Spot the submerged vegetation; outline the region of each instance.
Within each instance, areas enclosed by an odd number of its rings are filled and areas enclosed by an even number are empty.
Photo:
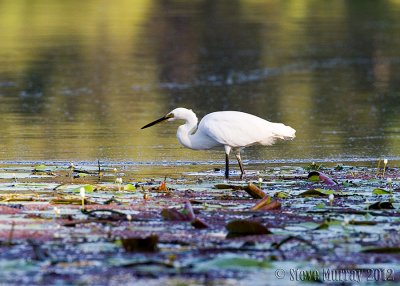
[[[350,282],[328,275],[324,272],[344,269],[360,276],[347,276],[361,281],[398,283],[400,267],[399,231],[400,221],[399,169],[386,163],[376,168],[342,165],[326,167],[313,164],[306,166],[276,166],[269,169],[249,172],[245,181],[221,181],[221,171],[207,171],[156,178],[139,177],[136,167],[117,168],[110,166],[14,165],[0,166],[0,267],[0,280],[7,285],[24,283],[43,284],[78,284],[85,285],[119,283],[132,284],[142,282],[147,284],[192,285],[208,283],[222,285],[258,283],[268,281],[272,284],[284,281],[317,281]]]

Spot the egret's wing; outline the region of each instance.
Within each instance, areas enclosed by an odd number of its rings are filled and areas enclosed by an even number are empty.
[[[237,147],[243,147],[256,144],[269,145],[273,144],[276,139],[280,138],[284,139],[279,134],[279,126],[288,127],[282,124],[272,123],[250,114],[233,111],[226,111],[224,112],[216,112],[209,114],[203,118],[198,127],[201,131],[221,144],[230,146],[234,148]]]

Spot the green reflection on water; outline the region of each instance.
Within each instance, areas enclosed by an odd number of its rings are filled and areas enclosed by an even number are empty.
[[[239,110],[252,113],[273,121],[285,122],[297,129],[297,140],[267,148],[250,148],[243,158],[251,160],[317,158],[398,156],[400,144],[399,94],[400,38],[399,1],[393,1],[268,1],[69,1],[40,0],[36,1],[0,1],[0,123],[2,127],[0,160],[92,160],[96,158],[132,161],[157,161],[168,160],[201,161],[214,160],[223,156],[215,151],[199,152],[183,149],[175,138],[176,124],[164,125],[141,131],[139,127],[178,106],[184,106],[197,111],[199,117],[214,110]]]

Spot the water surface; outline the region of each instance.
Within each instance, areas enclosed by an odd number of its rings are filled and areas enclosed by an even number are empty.
[[[400,159],[400,82],[398,78],[400,71],[400,3],[396,1],[261,1],[87,1],[0,1],[0,123],[2,130],[0,141],[0,161],[72,160],[93,161],[97,159],[130,162],[211,162],[224,160],[221,151],[191,151],[180,146],[175,137],[177,124],[161,125],[142,131],[140,127],[179,106],[193,109],[200,117],[215,110],[238,110],[251,113],[272,121],[283,122],[297,129],[297,138],[291,142],[284,142],[268,148],[249,148],[243,158],[251,162],[277,160],[292,162],[318,160],[370,160],[381,157]]]

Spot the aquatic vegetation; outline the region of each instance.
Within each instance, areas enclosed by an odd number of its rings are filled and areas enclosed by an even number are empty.
[[[86,209],[85,208],[85,188],[81,187],[80,190],[80,194],[82,201],[82,210]]]
[[[22,165],[11,168],[0,167],[0,265],[7,270],[0,273],[0,279],[8,284],[30,281],[34,284],[53,284],[60,279],[70,284],[95,282],[99,275],[106,281],[125,275],[139,279],[154,279],[154,274],[162,281],[177,279],[183,283],[201,284],[205,275],[221,286],[229,279],[239,283],[247,279],[267,276],[271,281],[280,282],[274,275],[275,270],[341,268],[378,268],[399,271],[398,233],[400,224],[399,200],[400,170],[394,167],[385,169],[385,179],[375,174],[375,169],[362,166],[328,166],[312,171],[300,166],[278,166],[264,170],[250,171],[246,181],[225,182],[211,170],[178,174],[174,177],[159,176],[155,178],[139,175],[136,167],[124,168],[124,173],[115,174],[114,167],[74,166],[74,170],[88,175],[83,177],[70,176],[70,166],[40,166],[34,172],[26,173],[26,167]],[[85,273],[81,277],[72,273]],[[19,179],[15,183],[13,173]],[[103,172],[101,180],[98,175]]]

